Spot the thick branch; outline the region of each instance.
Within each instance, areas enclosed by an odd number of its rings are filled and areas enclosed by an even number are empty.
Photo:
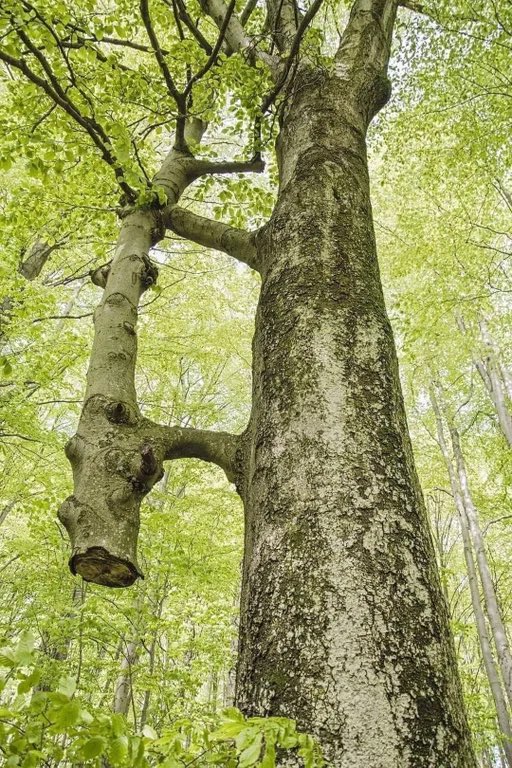
[[[240,437],[225,432],[174,427],[160,425],[160,434],[165,446],[164,451],[164,460],[171,460],[185,458],[195,458],[216,464],[222,468],[230,482],[234,482],[236,470],[236,453]]]
[[[235,52],[247,51],[249,58],[254,57],[263,62],[273,70],[277,62],[274,57],[265,52],[257,50],[252,39],[246,35],[243,25],[237,15],[234,13],[229,16],[229,22],[226,27],[225,32],[225,39],[230,49]],[[221,31],[224,25],[225,20],[228,15],[228,8],[222,0],[201,0],[200,4],[205,13],[211,17]]]
[[[380,71],[385,75],[389,59],[392,35],[399,0],[356,0],[352,7],[348,24],[343,34],[336,56],[337,61],[349,70],[369,68]]]
[[[193,165],[193,171],[196,175],[195,178],[206,175],[222,175],[238,173],[263,173],[265,166],[264,161],[259,158],[255,158],[248,161],[234,161],[218,162],[206,160],[196,160]]]
[[[18,267],[18,270],[27,280],[32,281],[38,277],[52,252],[62,247],[66,240],[66,239],[52,245],[40,240],[37,240],[27,257],[23,258],[25,254],[23,254]]]
[[[195,214],[175,205],[166,216],[165,225],[179,236],[192,241],[202,246],[221,251],[248,265],[253,269],[258,270],[257,250],[254,244],[254,234]]]

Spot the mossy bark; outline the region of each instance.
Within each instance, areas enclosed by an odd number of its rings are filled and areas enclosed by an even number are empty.
[[[244,441],[244,476],[239,488],[246,508],[246,535],[236,702],[247,714],[290,716],[319,739],[329,763],[339,768],[471,768],[475,765],[463,705],[445,603],[441,591],[427,519],[413,463],[400,386],[394,342],[383,299],[372,220],[365,136],[369,120],[386,99],[388,85],[378,69],[367,91],[335,73],[329,75],[304,65],[297,73],[278,141],[281,186],[275,212],[257,240],[262,279],[253,350],[253,409]]]

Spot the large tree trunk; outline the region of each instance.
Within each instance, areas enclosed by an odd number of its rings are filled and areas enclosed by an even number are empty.
[[[286,715],[317,736],[329,762],[337,768],[474,767],[458,679],[455,657],[424,506],[415,473],[402,400],[393,338],[382,296],[372,219],[365,139],[368,122],[389,96],[384,66],[375,51],[392,23],[393,3],[375,2],[372,14],[364,1],[356,4],[340,49],[338,71],[333,76],[302,64],[296,75],[279,136],[280,192],[272,219],[257,240],[263,276],[253,349],[253,409],[245,440],[245,479],[241,488],[247,519],[237,691],[237,703],[248,714]]]
[[[356,0],[331,70],[294,58],[315,2],[299,23],[299,10],[291,0],[269,0],[268,25],[280,56],[258,51],[221,0],[203,0],[201,5],[224,32],[230,50],[246,50],[247,61],[269,61],[275,90],[265,98],[263,111],[281,94],[278,152],[280,183],[278,201],[270,222],[254,236],[176,207],[182,192],[203,174],[261,170],[261,162],[218,164],[195,159],[180,139],[155,180],[167,191],[167,208],[132,211],[125,219],[109,274],[97,277],[107,287],[95,317],[95,334],[84,407],[77,435],[67,444],[76,490],[59,511],[73,544],[71,567],[87,579],[112,586],[127,586],[137,578],[136,544],[140,501],[162,474],[162,461],[190,456],[216,462],[236,484],[246,508],[246,538],[236,701],[248,713],[295,717],[301,728],[317,736],[329,763],[338,768],[475,768],[449,627],[426,516],[412,460],[392,335],[383,300],[373,230],[366,152],[366,131],[371,120],[390,95],[386,72],[397,0]],[[262,284],[254,342],[252,415],[247,430],[241,437],[156,425],[141,417],[134,390],[137,302],[153,272],[147,251],[161,235],[160,223],[183,237],[230,254],[262,273]]]

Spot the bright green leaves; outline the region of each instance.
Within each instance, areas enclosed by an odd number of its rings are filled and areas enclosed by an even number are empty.
[[[112,768],[144,768],[156,764],[173,768],[196,764],[200,766],[221,765],[225,768],[250,768],[258,766],[273,768],[277,750],[292,750],[303,759],[305,768],[322,768],[324,763],[316,743],[308,736],[297,731],[295,722],[283,718],[246,718],[234,708],[225,711],[217,725],[210,721],[182,719],[164,729],[160,737],[148,724],[140,735],[135,733],[123,716],[91,711],[75,693],[75,680],[70,678],[63,679],[56,690],[32,692],[40,678],[33,647],[33,638],[24,634],[15,647],[3,650],[0,661],[9,670],[3,679],[3,695],[8,699],[13,675],[19,679],[18,695],[9,706],[0,706],[0,747],[8,765],[24,767],[41,765],[43,760],[79,762],[87,766],[98,766],[100,759],[107,759]]]

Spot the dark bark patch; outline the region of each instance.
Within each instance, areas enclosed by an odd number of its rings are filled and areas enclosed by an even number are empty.
[[[73,574],[78,574],[86,581],[109,587],[129,587],[139,578],[144,578],[143,574],[135,568],[133,564],[126,560],[113,556],[105,549],[101,547],[93,547],[82,553],[77,553],[72,556],[69,565]]]

